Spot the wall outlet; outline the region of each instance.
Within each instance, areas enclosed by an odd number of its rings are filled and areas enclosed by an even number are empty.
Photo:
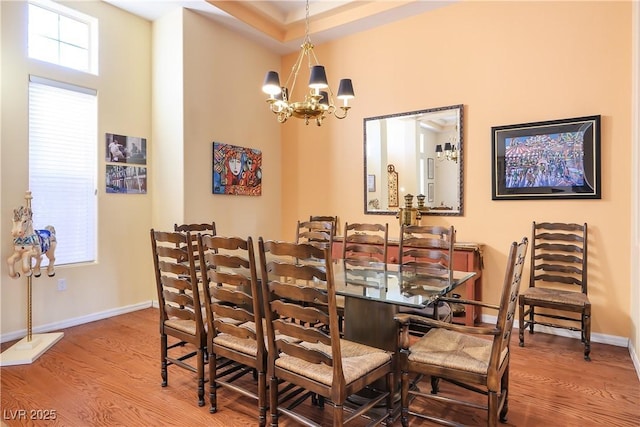
[[[65,291],[67,288],[67,284],[66,279],[58,279],[57,286],[57,290],[60,291]]]

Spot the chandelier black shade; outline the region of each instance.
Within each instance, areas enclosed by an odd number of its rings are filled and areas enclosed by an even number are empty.
[[[309,4],[307,0],[306,5],[306,29],[305,36],[300,53],[284,86],[281,85],[278,72],[270,70],[266,73],[262,89],[265,94],[269,95],[267,102],[271,111],[276,115],[279,122],[283,123],[292,117],[304,119],[307,125],[310,119],[315,119],[316,124],[320,126],[326,116],[331,114],[338,119],[346,118],[349,108],[348,102],[355,97],[351,79],[344,79],[340,80],[336,98],[343,101],[342,106],[336,106],[333,100],[334,94],[328,82],[325,66],[320,65],[313,50],[314,47],[309,36]],[[295,86],[299,71],[303,62],[307,62],[309,67],[309,76],[308,91],[303,100],[297,101],[293,100]]]

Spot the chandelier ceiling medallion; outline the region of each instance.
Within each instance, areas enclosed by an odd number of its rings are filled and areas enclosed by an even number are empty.
[[[278,122],[284,123],[291,117],[304,119],[307,126],[310,119],[315,119],[316,125],[321,126],[323,120],[327,115],[332,114],[338,119],[342,119],[346,117],[350,108],[347,101],[355,97],[351,79],[344,79],[340,80],[338,91],[336,98],[343,101],[343,105],[336,106],[333,100],[334,94],[328,84],[325,69],[319,62],[313,50],[314,46],[311,42],[309,34],[309,1],[306,0],[305,35],[299,55],[284,86],[280,85],[279,74],[275,71],[267,71],[262,89],[269,97],[267,101],[272,112],[277,115]],[[303,101],[297,101],[293,100],[295,86],[300,68],[306,60],[310,71],[309,85],[309,91],[305,96]]]

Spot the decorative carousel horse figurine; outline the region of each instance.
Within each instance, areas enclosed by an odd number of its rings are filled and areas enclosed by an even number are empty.
[[[30,207],[22,206],[14,211],[12,234],[14,245],[14,252],[7,260],[9,271],[9,276],[13,278],[20,278],[20,273],[16,271],[14,266],[16,262],[21,261],[22,265],[22,272],[26,277],[33,275],[38,278],[41,274],[40,266],[43,254],[50,260],[47,269],[47,275],[52,278],[55,274],[54,268],[55,256],[55,249],[57,244],[54,226],[49,225],[43,230],[33,230],[33,213]],[[32,271],[32,259],[33,257],[36,261]]]

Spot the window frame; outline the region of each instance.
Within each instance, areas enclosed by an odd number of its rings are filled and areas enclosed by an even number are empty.
[[[95,75],[99,75],[98,62],[98,19],[70,8],[49,0],[29,0],[28,5],[28,17],[27,21],[28,25],[28,38],[27,57],[31,59],[46,62],[77,71],[86,72]],[[58,46],[57,61],[53,61],[31,54],[32,36],[42,37],[31,30],[30,13],[31,6],[40,8],[58,15],[58,20],[62,17],[87,25],[88,29],[87,40],[87,61],[86,68],[79,68],[67,63],[61,62],[60,46],[70,44],[60,39],[60,31],[58,31],[58,37],[54,39]],[[60,21],[57,28],[60,30]]]

